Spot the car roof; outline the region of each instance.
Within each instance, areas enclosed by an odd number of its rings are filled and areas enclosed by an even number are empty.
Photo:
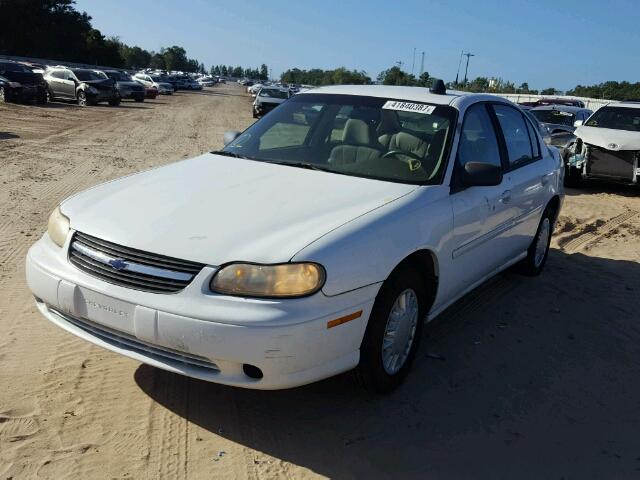
[[[634,101],[622,101],[620,102],[611,102],[604,106],[606,107],[610,107],[609,106],[613,107],[634,108],[640,108],[640,102]]]
[[[421,102],[439,105],[452,105],[459,109],[465,108],[469,105],[481,101],[489,101],[515,105],[505,98],[485,93],[478,93],[464,92],[453,90],[446,90],[446,94],[439,94],[433,93],[426,87],[395,86],[375,85],[340,85],[338,86],[332,86],[318,87],[311,90],[299,93],[299,95],[318,94],[335,94],[365,96],[373,97],[388,98],[400,100]]]
[[[551,105],[545,105],[532,108],[531,111],[555,110],[570,113],[576,113],[582,111],[588,110],[588,109],[581,107],[572,106],[556,104]]]

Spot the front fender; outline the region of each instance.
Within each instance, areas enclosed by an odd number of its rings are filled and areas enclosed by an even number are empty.
[[[332,296],[384,281],[400,262],[417,250],[429,250],[435,255],[437,264],[443,244],[450,234],[452,226],[452,213],[448,196],[449,188],[441,186],[419,187],[410,195],[381,207],[349,222],[321,237],[300,251],[293,257],[291,261],[314,261],[324,265],[328,276],[323,291],[324,295]]]

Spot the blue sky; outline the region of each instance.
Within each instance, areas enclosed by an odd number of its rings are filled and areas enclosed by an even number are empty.
[[[640,64],[638,53],[640,42],[640,0],[540,0],[536,2],[521,0],[459,0],[450,2],[442,0],[323,0],[319,1],[291,0],[226,0],[77,0],[77,8],[91,14],[94,25],[107,36],[116,35],[129,44],[153,50],[176,44],[185,47],[190,57],[200,59],[208,68],[212,64],[258,66],[264,62],[271,67],[274,76],[290,67],[309,68],[331,68],[341,66],[367,71],[374,79],[378,72],[393,65],[397,61],[404,61],[404,70],[411,71],[413,48],[417,49],[415,71],[420,67],[420,52],[425,51],[425,69],[433,76],[450,80],[455,78],[461,49],[477,55],[470,60],[469,77],[494,76],[520,83],[527,80],[531,88],[553,87],[564,90],[579,84],[591,84],[609,80],[640,81]]]

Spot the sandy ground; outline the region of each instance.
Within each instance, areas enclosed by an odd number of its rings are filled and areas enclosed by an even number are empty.
[[[23,265],[27,248],[44,230],[48,214],[62,198],[100,182],[220,147],[224,130],[245,128],[251,121],[249,100],[239,88],[228,84],[199,93],[181,93],[139,105],[128,101],[121,108],[97,107],[81,108],[62,103],[41,107],[0,104],[0,479],[127,478],[171,479],[200,478],[499,478],[640,478],[640,247],[640,193],[629,188],[596,186],[568,193],[546,272],[534,280],[506,272],[464,298],[425,329],[425,338],[411,376],[402,388],[389,396],[371,396],[358,389],[350,373],[306,387],[280,392],[245,391],[196,381],[147,367],[76,339],[40,317],[25,284]]]

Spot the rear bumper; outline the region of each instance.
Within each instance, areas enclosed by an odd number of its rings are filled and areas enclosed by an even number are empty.
[[[47,319],[69,332],[102,347],[156,367],[212,382],[254,389],[277,389],[294,387],[332,376],[355,367],[359,360],[359,348],[378,287],[372,286],[334,297],[327,297],[320,293],[307,298],[285,301],[245,299],[203,294],[201,285],[213,274],[203,270],[187,288],[175,294],[157,294],[138,291],[106,283],[79,270],[66,260],[66,249],[59,249],[46,235],[29,250],[26,263],[27,282],[36,299],[38,308]],[[328,322],[357,311],[362,311],[360,318],[328,329]],[[242,369],[245,364],[257,367],[264,373],[261,379],[250,378]]]

